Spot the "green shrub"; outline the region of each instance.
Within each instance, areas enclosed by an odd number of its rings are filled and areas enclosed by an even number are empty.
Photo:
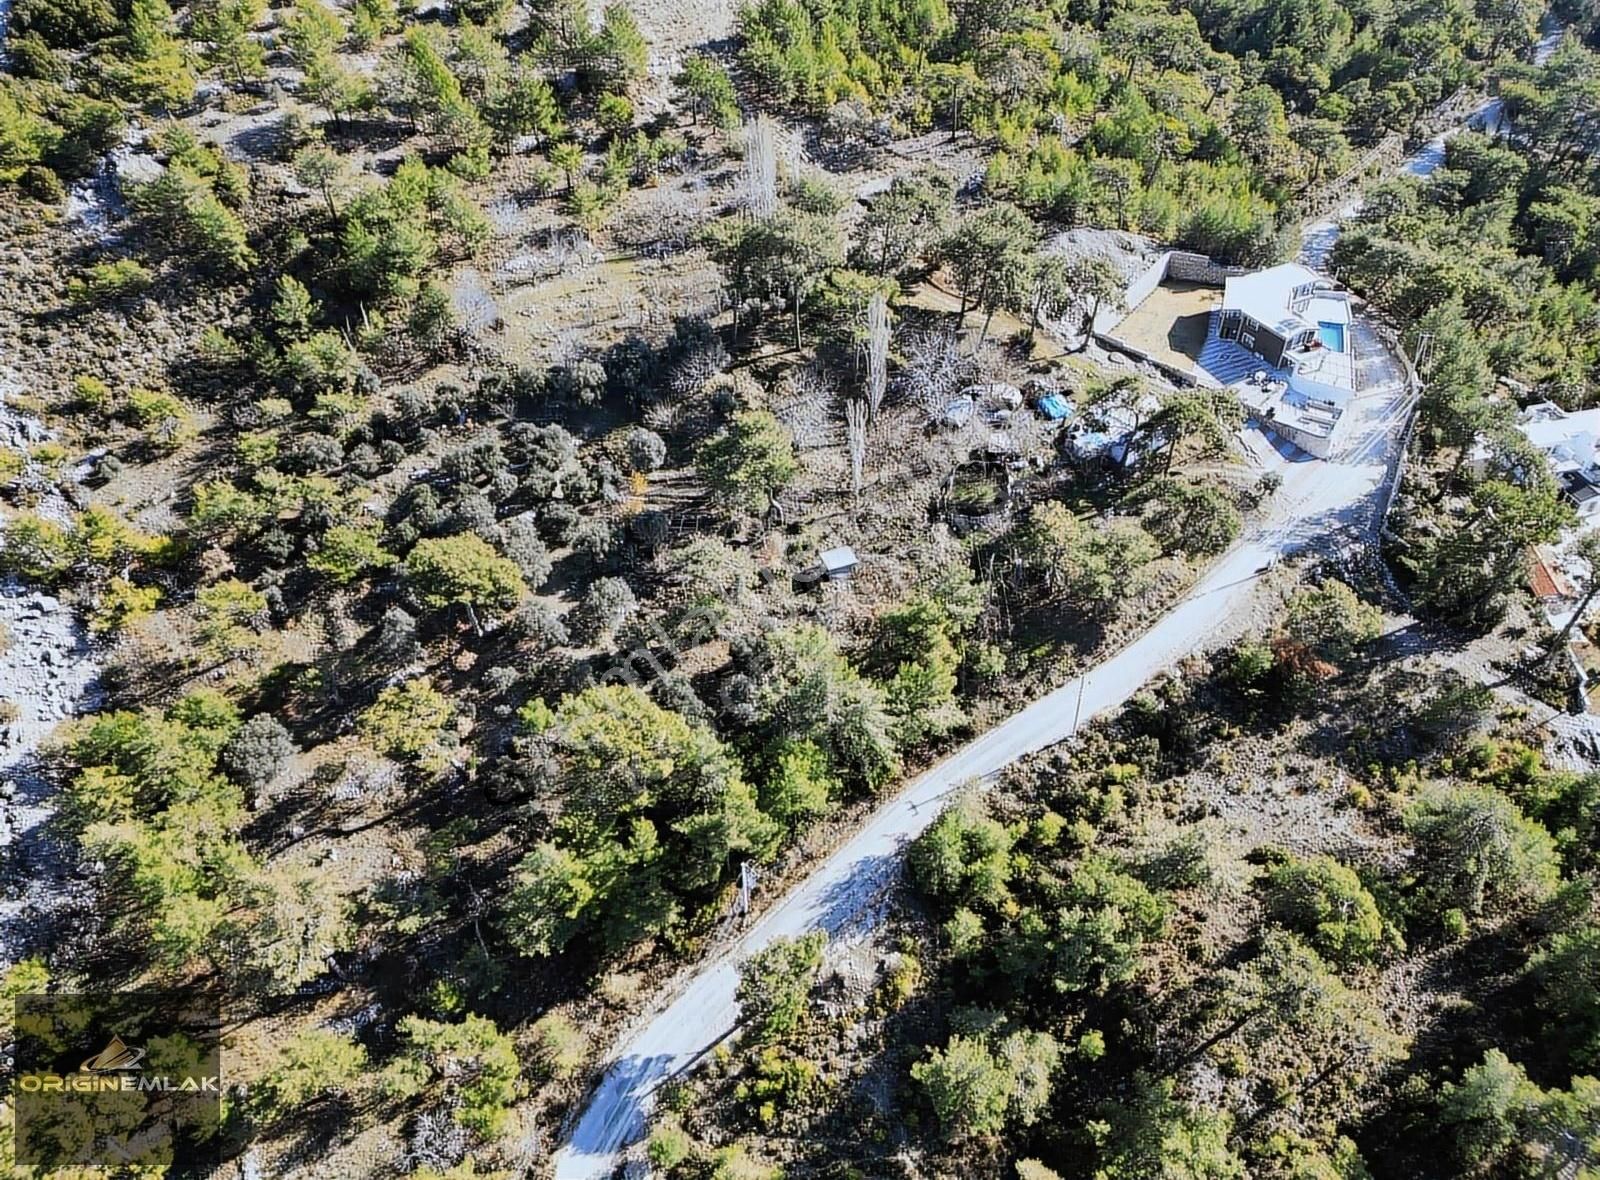
[[[310,1104],[320,1099],[345,1093],[360,1083],[367,1064],[367,1050],[346,1035],[314,1028],[293,1036],[278,1051],[277,1059],[264,1078],[251,1089],[250,1105],[257,1118],[269,1124],[291,1114],[299,1114]]]
[[[68,283],[68,297],[80,306],[110,302],[143,294],[154,283],[154,275],[144,266],[133,259],[119,259],[114,261],[96,263]]]
[[[1385,942],[1385,925],[1375,901],[1352,869],[1325,855],[1303,859],[1290,859],[1270,870],[1264,884],[1265,901],[1271,917],[1306,937],[1326,956],[1345,964],[1369,960],[1377,954]]]
[[[661,1119],[651,1131],[646,1152],[652,1165],[668,1173],[688,1159],[694,1148],[694,1142],[676,1118]]]
[[[634,110],[633,105],[626,96],[619,94],[605,94],[597,102],[596,117],[602,128],[613,137],[621,136],[631,128],[634,120]]]
[[[377,751],[385,755],[430,766],[442,759],[445,730],[454,713],[450,700],[434,688],[427,679],[417,678],[384,689],[373,704],[359,718],[359,729]]]
[[[548,1078],[560,1080],[571,1076],[582,1067],[588,1056],[589,1046],[587,1037],[565,1013],[551,1011],[535,1022],[529,1031],[530,1046],[533,1058]]]
[[[771,1125],[779,1111],[801,1104],[815,1086],[818,1070],[816,1065],[798,1054],[785,1053],[774,1046],[763,1050],[756,1060],[752,1076],[735,1086],[735,1098],[753,1109],[758,1120],[764,1125]]]
[[[518,1089],[519,1061],[514,1043],[487,1018],[469,1013],[461,1022],[437,1022],[412,1014],[401,1021],[398,1028],[406,1049],[388,1074],[392,1090],[401,1094],[416,1094],[434,1084],[454,1106],[454,1119],[464,1127],[490,1140],[504,1133]]]

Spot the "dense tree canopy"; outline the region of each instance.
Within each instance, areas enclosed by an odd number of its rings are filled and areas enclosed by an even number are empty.
[[[669,929],[681,918],[684,905],[702,896],[728,872],[736,855],[765,859],[776,845],[776,825],[762,815],[734,757],[709,730],[653,703],[635,688],[609,685],[564,698],[554,710],[532,709],[527,718],[558,811],[550,828],[523,858],[503,917],[513,941],[528,954],[551,955],[580,937],[609,950],[621,950],[636,939]]]

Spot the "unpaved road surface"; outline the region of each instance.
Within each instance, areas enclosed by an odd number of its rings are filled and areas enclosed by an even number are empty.
[[[1223,643],[1246,629],[1260,575],[1271,559],[1288,556],[1336,537],[1369,538],[1409,405],[1400,370],[1373,357],[1365,392],[1351,405],[1344,449],[1334,461],[1320,462],[1296,453],[1274,453],[1270,464],[1284,476],[1269,518],[1249,531],[1165,617],[1124,649],[984,734],[913,782],[871,816],[866,826],[768,912],[731,949],[687,976],[680,990],[667,989],[669,1001],[623,1039],[605,1076],[556,1162],[557,1180],[587,1180],[608,1175],[618,1164],[620,1151],[644,1133],[654,1091],[662,1081],[685,1069],[735,1028],[738,1014],[735,997],[737,962],[777,939],[819,929],[835,934],[878,897],[895,879],[901,851],[936,818],[946,797],[966,784],[990,778],[1021,757],[1070,737],[1076,726],[1117,709],[1150,678],[1191,653]]]
[[[1461,124],[1432,138],[1405,161],[1400,174],[1420,178],[1429,176],[1443,164],[1447,141],[1462,130],[1468,129],[1502,135],[1507,133],[1502,100],[1492,96],[1470,112]],[[1329,217],[1307,226],[1303,232],[1300,262],[1317,269],[1325,268],[1331,250],[1339,235],[1341,223],[1359,211],[1363,200],[1358,196]],[[1565,36],[1565,27],[1547,17],[1534,51],[1534,62],[1541,65],[1547,62]]]

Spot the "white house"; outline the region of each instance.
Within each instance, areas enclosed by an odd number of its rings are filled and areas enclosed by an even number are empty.
[[[1586,524],[1600,521],[1600,414],[1600,408],[1569,412],[1552,402],[1530,404],[1518,413],[1517,428],[1544,457],[1566,496]],[[1480,478],[1486,474],[1490,453],[1486,442],[1480,439],[1471,456],[1472,468]]]
[[[1347,332],[1351,317],[1347,294],[1328,279],[1303,266],[1289,263],[1226,279],[1218,334],[1224,339],[1233,340],[1277,368],[1294,368],[1296,361],[1310,359],[1320,364],[1327,356],[1348,358]]]
[[[1596,446],[1600,439],[1600,408],[1569,412],[1552,402],[1539,402],[1525,408],[1518,414],[1518,428],[1531,443],[1546,455],[1555,471],[1583,470],[1596,466]]]
[[[1304,266],[1290,263],[1226,279],[1216,334],[1259,357],[1273,371],[1264,373],[1267,404],[1258,408],[1277,432],[1311,454],[1325,458],[1332,452],[1339,422],[1357,386],[1350,298],[1331,281]]]

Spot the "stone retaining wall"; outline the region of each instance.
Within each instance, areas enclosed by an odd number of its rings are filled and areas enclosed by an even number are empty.
[[[1207,256],[1185,251],[1173,250],[1166,255],[1165,271],[1162,277],[1176,281],[1191,282],[1221,286],[1227,278],[1248,273],[1247,268],[1221,264]]]

